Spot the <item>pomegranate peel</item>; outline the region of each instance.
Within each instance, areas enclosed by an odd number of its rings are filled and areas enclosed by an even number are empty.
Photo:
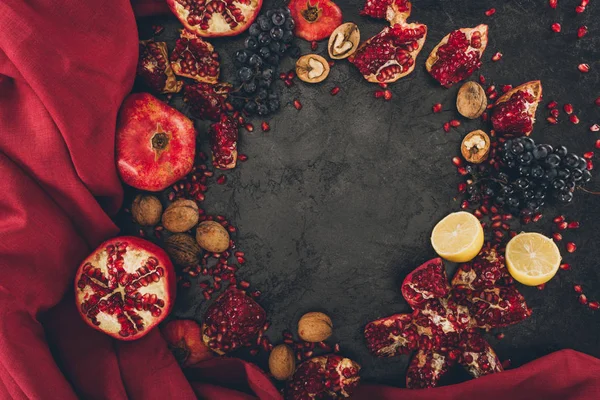
[[[212,84],[217,83],[220,71],[219,58],[218,53],[214,52],[214,47],[209,43],[197,37],[185,30],[182,30],[179,39],[177,39],[175,47],[170,56],[171,66],[175,74],[181,76],[193,79],[199,82],[204,82]]]
[[[434,48],[427,59],[425,65],[428,72],[445,87],[450,87],[454,84],[469,77],[471,74],[481,66],[481,57],[486,48],[488,40],[488,26],[483,23],[473,28],[461,28],[450,33],[443,38]]]
[[[342,22],[342,11],[332,0],[291,0],[288,6],[291,12],[291,16],[295,22],[294,35],[308,41],[320,41],[330,36],[333,32]]]
[[[412,4],[406,0],[366,0],[364,7],[360,12],[360,15],[368,16],[373,18],[382,19],[386,19],[392,25],[406,21],[411,14]]]
[[[286,389],[286,399],[295,400],[349,397],[357,386],[360,380],[359,372],[361,368],[359,364],[348,358],[333,354],[329,355],[319,356],[309,359],[300,364],[296,370]]]
[[[161,330],[161,332],[169,347],[180,365],[184,368],[193,366],[202,361],[210,359],[214,357],[213,352],[206,346],[202,340],[201,328],[199,324],[192,320],[174,320],[167,323]]]
[[[535,114],[542,96],[542,86],[540,80],[527,82],[512,89],[501,96],[494,105],[494,109],[491,118],[495,130],[499,132],[508,133],[519,133],[528,136],[531,134],[535,120]]]
[[[170,64],[167,49],[167,44],[164,42],[156,42],[152,40],[139,41],[139,57],[137,69],[137,74],[144,82],[147,86],[157,93],[176,93],[181,90],[183,83],[177,80]]]
[[[88,325],[117,339],[129,341],[143,337],[154,327],[166,318],[173,306],[175,299],[176,283],[174,267],[164,250],[152,243],[136,237],[122,236],[105,241],[80,264],[75,277],[75,297],[78,311]]]

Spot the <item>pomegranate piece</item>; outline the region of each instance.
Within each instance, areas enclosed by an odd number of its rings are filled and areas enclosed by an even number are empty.
[[[419,343],[418,336],[414,331],[413,318],[413,314],[397,314],[374,321],[367,324],[364,331],[368,349],[375,355],[379,357],[390,357],[402,354],[406,354],[417,348]]]
[[[448,283],[445,267],[441,258],[436,258],[426,262],[411,272],[404,280],[401,286],[401,291],[403,296],[411,307],[417,309],[421,308],[427,300],[434,298],[443,298],[447,296],[450,291],[450,287]]]
[[[184,26],[187,30],[200,37],[210,37],[233,36],[238,35],[248,29],[257,17],[262,5],[262,0],[167,0],[168,6]]]
[[[299,365],[291,380],[288,384],[286,390],[286,399],[293,400],[322,399],[330,398],[334,399],[351,396],[354,389],[358,386],[360,378],[359,375],[360,365],[350,359],[337,355],[333,355],[320,356],[314,357],[305,361]]]
[[[176,42],[175,47],[170,56],[171,67],[176,75],[190,78],[200,82],[204,82],[213,84],[218,81],[220,70],[219,59],[219,55],[214,51],[214,47],[210,44],[182,29],[180,37]]]
[[[443,38],[433,50],[426,61],[426,69],[441,85],[447,88],[471,76],[473,72],[480,68],[482,55],[486,48],[488,40],[488,25],[482,24],[472,28],[461,28],[450,33]]]
[[[222,114],[219,122],[211,125],[209,130],[212,153],[213,165],[219,169],[231,169],[235,168],[237,160],[237,145],[239,126],[237,120],[229,116]]]
[[[410,389],[417,388],[427,388],[436,387],[438,382],[442,375],[448,371],[449,367],[455,363],[455,359],[451,359],[448,355],[432,351],[419,350],[412,359],[407,370],[406,383],[406,387]]]
[[[542,95],[542,87],[540,81],[530,81],[514,88],[500,97],[495,103],[491,118],[494,129],[498,132],[526,135],[529,136],[533,129],[533,125],[535,121],[535,114]]]
[[[75,276],[75,295],[77,308],[85,322],[93,328],[121,340],[135,340],[144,336],[167,316],[171,310],[175,299],[176,278],[173,266],[167,255],[162,249],[150,242],[134,237],[122,236],[104,242],[82,262]]]
[[[422,48],[426,38],[427,29],[425,25],[416,23],[408,24],[403,23],[384,28],[380,33],[370,38],[360,45],[356,52],[347,59],[356,66],[367,81],[377,83],[388,83],[393,82],[409,74],[414,70],[416,58]]]
[[[469,333],[464,333],[461,337],[459,344],[459,348],[461,352],[459,359],[460,364],[474,377],[477,378],[489,374],[503,371],[502,364],[494,351],[491,347],[480,335]]]
[[[532,312],[527,305],[523,296],[519,293],[517,289],[511,286],[497,287],[475,291],[468,297],[465,303],[469,309],[478,327],[484,329],[499,328],[515,324],[524,320],[530,316]]]
[[[315,42],[329,37],[338,26],[342,24],[342,11],[332,0],[291,0],[288,6],[291,12],[291,15],[295,23],[294,35],[305,40]],[[315,43],[310,46],[316,51]]]
[[[168,187],[188,174],[192,169],[195,155],[196,133],[192,121],[178,111],[147,93],[135,93],[128,96],[122,104],[117,121],[116,144],[116,153],[117,167],[122,180],[127,184],[138,189],[150,191],[160,191]]]
[[[255,345],[258,337],[262,332],[266,319],[266,313],[263,308],[244,292],[232,286],[219,296],[207,310],[202,328],[202,339],[209,348],[218,354],[224,354],[243,347],[249,347]]]
[[[184,100],[190,107],[191,114],[195,117],[205,120],[219,121],[221,116],[226,110],[226,104],[228,95],[231,90],[231,85],[226,83],[221,83],[212,85],[205,83],[197,83],[184,86]]]
[[[177,81],[168,59],[167,46],[166,42],[156,42],[152,40],[139,41],[139,56],[137,70],[137,74],[150,89],[156,93],[175,93],[180,91],[183,83]]]
[[[182,367],[190,367],[202,361],[210,359],[214,357],[214,353],[206,346],[202,340],[201,326],[192,320],[174,320],[167,323],[161,330],[162,334],[175,358]]]
[[[408,18],[410,16],[412,5],[408,0],[366,0],[364,7],[360,12],[360,15],[368,16],[374,18],[381,19],[385,19],[393,25],[398,23],[405,22]]]
[[[475,290],[492,287],[498,284],[505,284],[505,279],[511,277],[505,265],[504,257],[493,248],[485,247],[477,257],[468,263],[460,264],[452,280],[452,287],[463,290]]]

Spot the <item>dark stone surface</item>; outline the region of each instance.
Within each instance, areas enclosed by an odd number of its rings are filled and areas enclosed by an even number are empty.
[[[341,342],[342,352],[362,364],[364,379],[403,387],[409,356],[386,359],[372,358],[364,344],[362,330],[367,321],[410,309],[399,292],[399,282],[414,268],[435,255],[428,238],[435,223],[445,215],[460,208],[454,197],[459,179],[449,159],[457,153],[462,135],[479,128],[490,129],[481,122],[461,119],[462,125],[446,134],[442,129],[442,123],[458,116],[454,104],[459,84],[449,90],[441,88],[425,71],[424,62],[430,51],[444,35],[456,28],[488,23],[490,28],[489,43],[480,72],[496,85],[521,83],[536,79],[542,80],[544,96],[532,137],[538,142],[562,144],[579,153],[591,150],[599,135],[588,130],[589,125],[600,122],[600,109],[592,104],[600,92],[600,38],[598,29],[599,5],[591,4],[583,15],[575,16],[575,2],[560,2],[558,11],[548,8],[545,1],[526,0],[502,2],[461,0],[451,1],[415,0],[411,20],[427,24],[429,33],[413,74],[389,86],[395,97],[389,102],[372,98],[378,86],[365,82],[353,66],[343,60],[335,64],[328,79],[320,85],[298,83],[289,90],[280,85],[283,109],[269,120],[272,130],[265,134],[259,129],[261,119],[254,119],[255,133],[241,132],[240,150],[251,158],[227,174],[228,184],[211,186],[204,206],[209,214],[225,214],[239,229],[237,244],[246,251],[248,262],[239,273],[264,293],[260,301],[273,324],[267,335],[277,343],[284,328],[294,330],[298,318],[306,311],[322,310],[334,318],[335,340]],[[519,285],[534,313],[530,320],[502,330],[507,336],[499,342],[492,334],[486,336],[502,360],[510,358],[515,367],[559,349],[571,348],[600,357],[599,314],[579,305],[571,285],[582,282],[589,299],[600,299],[598,260],[600,256],[600,202],[598,197],[578,192],[572,205],[560,210],[547,206],[541,223],[524,226],[522,230],[551,233],[551,219],[560,212],[583,223],[581,229],[565,233],[565,237],[578,243],[578,252],[568,255],[561,244],[564,259],[572,265],[572,271],[560,271],[543,291]],[[386,23],[358,16],[363,1],[339,1],[345,20],[358,23],[363,40],[378,32]],[[175,316],[201,319],[206,305],[197,286],[187,291],[180,290]],[[572,103],[582,123],[573,126],[561,110],[560,125],[547,125],[545,104],[552,99]],[[232,52],[241,47],[245,36],[211,41],[222,56],[223,81],[233,77]],[[173,16],[141,20],[142,33],[153,23],[165,24],[166,30],[159,38],[173,44],[179,24]],[[444,383],[466,380],[466,375],[457,367]],[[585,23],[591,32],[584,40],[576,40],[576,28]],[[592,72],[582,75],[576,68],[581,61],[591,64]],[[549,27],[555,21],[562,23],[563,33],[553,33]],[[206,145],[206,123],[197,122],[198,130]],[[444,112],[432,115],[431,106],[441,101]],[[265,366],[265,357],[253,358],[242,352],[241,356]],[[298,112],[290,103],[296,98],[302,101],[304,108]],[[505,56],[495,64],[489,60],[497,50]],[[588,187],[600,191],[600,179],[596,176]],[[493,6],[498,12],[492,17],[485,17],[484,11]],[[337,85],[343,89],[333,98],[328,90]],[[326,56],[326,43],[321,41],[317,52]],[[303,54],[310,52],[309,43],[302,42]],[[283,70],[293,67],[289,59]],[[275,4],[267,0],[265,8]],[[178,98],[173,104],[182,106]]]

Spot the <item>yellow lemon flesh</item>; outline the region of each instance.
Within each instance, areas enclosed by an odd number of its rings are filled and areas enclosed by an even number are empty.
[[[451,262],[467,262],[473,259],[480,251],[484,242],[484,232],[479,220],[474,216],[467,212],[456,212],[450,214],[441,220],[434,228],[431,237],[431,242],[434,249],[439,256]]]
[[[538,233],[521,233],[510,240],[506,247],[505,257],[508,270],[514,279],[523,284],[533,286],[539,285],[547,282],[557,273],[561,260],[560,252],[554,241],[547,237]]]

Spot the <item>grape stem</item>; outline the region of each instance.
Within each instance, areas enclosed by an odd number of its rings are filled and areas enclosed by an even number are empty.
[[[580,186],[576,187],[580,190],[589,194],[596,195],[600,195],[600,192],[592,191],[591,191]]]

